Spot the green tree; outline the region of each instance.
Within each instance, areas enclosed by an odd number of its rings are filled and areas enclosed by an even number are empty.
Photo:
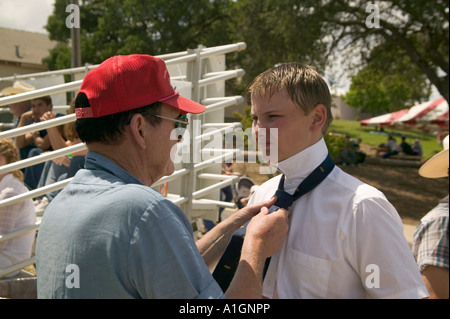
[[[370,63],[373,49],[383,44],[389,51],[384,53],[392,57],[401,56],[409,56],[410,63],[409,68],[419,70],[431,84],[435,85],[439,92],[449,101],[449,7],[448,0],[437,0],[433,1],[423,0],[396,0],[374,1],[356,0],[352,1],[344,0],[334,0],[332,1],[317,1],[311,14],[312,17],[321,17],[323,35],[327,35],[329,42],[328,56],[333,59],[338,55],[344,56],[348,70],[354,70],[353,75],[364,66]],[[357,60],[356,66],[351,64]]]
[[[393,49],[386,48],[389,44],[384,44],[372,50],[371,55],[366,66],[358,72],[358,74],[352,77],[352,82],[349,90],[343,98],[346,103],[352,106],[360,109],[360,111],[376,113],[383,112],[390,112],[409,107],[413,105],[417,102],[422,102],[427,99],[431,92],[431,87],[425,75],[413,64],[408,55],[392,55]]]
[[[71,50],[68,46],[68,45],[62,42],[60,42],[54,48],[49,51],[49,56],[48,56],[43,59],[43,63],[47,65],[50,70],[55,70],[67,68],[70,64],[71,60]]]
[[[314,65],[322,75],[326,68],[338,64],[345,71],[354,76],[361,70],[364,74],[375,73],[379,82],[385,82],[386,87],[409,87],[413,78],[420,87],[414,92],[409,92],[405,96],[403,103],[415,98],[423,98],[419,93],[427,94],[421,74],[449,101],[448,57],[449,53],[448,0],[392,0],[378,1],[356,0],[196,0],[84,0],[80,6],[81,20],[82,63],[99,63],[110,56],[118,54],[145,53],[154,55],[185,50],[199,45],[212,46],[241,41],[247,42],[247,50],[227,56],[228,68],[241,67],[247,71],[242,82],[227,83],[228,88],[234,93],[241,94],[252,78],[268,68],[282,62],[299,61]],[[54,12],[46,24],[52,38],[67,44],[71,32],[65,25],[67,0],[56,0]],[[385,57],[405,57],[405,59],[380,59],[390,70],[396,70],[400,73],[393,79],[393,72],[376,72],[377,48],[383,48]],[[396,85],[405,79],[409,80],[406,84]],[[340,75],[335,75],[333,81]]]
[[[242,128],[245,132],[245,130],[252,127],[253,120],[251,116],[251,108],[250,106],[246,106],[245,108],[244,106],[244,113],[243,115],[236,111],[232,113],[239,119],[239,120],[242,124]]]
[[[211,45],[227,44],[219,36],[220,22],[227,18],[227,4],[232,0],[196,0],[192,1],[170,0],[87,0],[80,3],[82,63],[96,64],[114,55],[123,54],[142,53],[155,55],[186,50],[204,43]],[[65,22],[67,15],[65,8],[69,4],[69,0],[56,0],[53,13],[49,18],[46,27],[50,34],[50,39],[68,44],[70,37],[70,30],[66,27]],[[55,65],[48,58],[45,62]],[[56,58],[53,54],[50,59]]]
[[[256,76],[265,70],[277,64],[294,61],[307,63],[315,66],[321,72],[325,69],[325,54],[326,45],[321,39],[321,26],[317,17],[306,18],[310,15],[308,6],[315,1],[282,0],[239,0],[232,3],[231,14],[227,27],[229,39],[233,42],[244,41],[247,45],[247,49],[237,54],[235,60],[230,59],[230,64],[234,63],[244,68],[246,72],[245,77],[237,91],[242,92],[247,84]]]

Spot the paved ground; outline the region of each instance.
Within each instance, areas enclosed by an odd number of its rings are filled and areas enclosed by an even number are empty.
[[[412,241],[414,232],[416,228],[416,226],[407,224],[404,224],[404,234],[411,248],[412,244]]]

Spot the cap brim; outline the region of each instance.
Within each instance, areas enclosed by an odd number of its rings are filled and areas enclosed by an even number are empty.
[[[175,96],[169,99],[162,101],[162,102],[171,106],[178,109],[184,113],[192,113],[196,114],[201,113],[205,111],[206,107],[202,105],[184,97],[180,95],[175,95]]]
[[[449,162],[449,149],[445,149],[447,150],[442,151],[434,156],[422,165],[419,170],[419,175],[428,178],[439,178],[448,176]]]

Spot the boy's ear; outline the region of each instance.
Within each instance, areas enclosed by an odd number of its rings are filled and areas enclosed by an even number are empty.
[[[326,107],[322,104],[319,104],[314,107],[313,113],[314,113],[312,124],[312,130],[315,131],[321,131],[323,126],[324,126],[326,121],[327,113]]]

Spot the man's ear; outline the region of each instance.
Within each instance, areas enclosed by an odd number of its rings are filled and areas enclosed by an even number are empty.
[[[137,145],[143,149],[147,147],[145,139],[146,134],[148,134],[148,132],[149,126],[144,117],[140,114],[135,114],[132,118],[130,122],[129,127],[132,139],[136,142]]]
[[[313,132],[320,131],[321,131],[323,126],[325,125],[327,116],[327,112],[326,108],[323,104],[319,104],[314,107],[313,111],[313,117],[312,124],[311,128]]]

